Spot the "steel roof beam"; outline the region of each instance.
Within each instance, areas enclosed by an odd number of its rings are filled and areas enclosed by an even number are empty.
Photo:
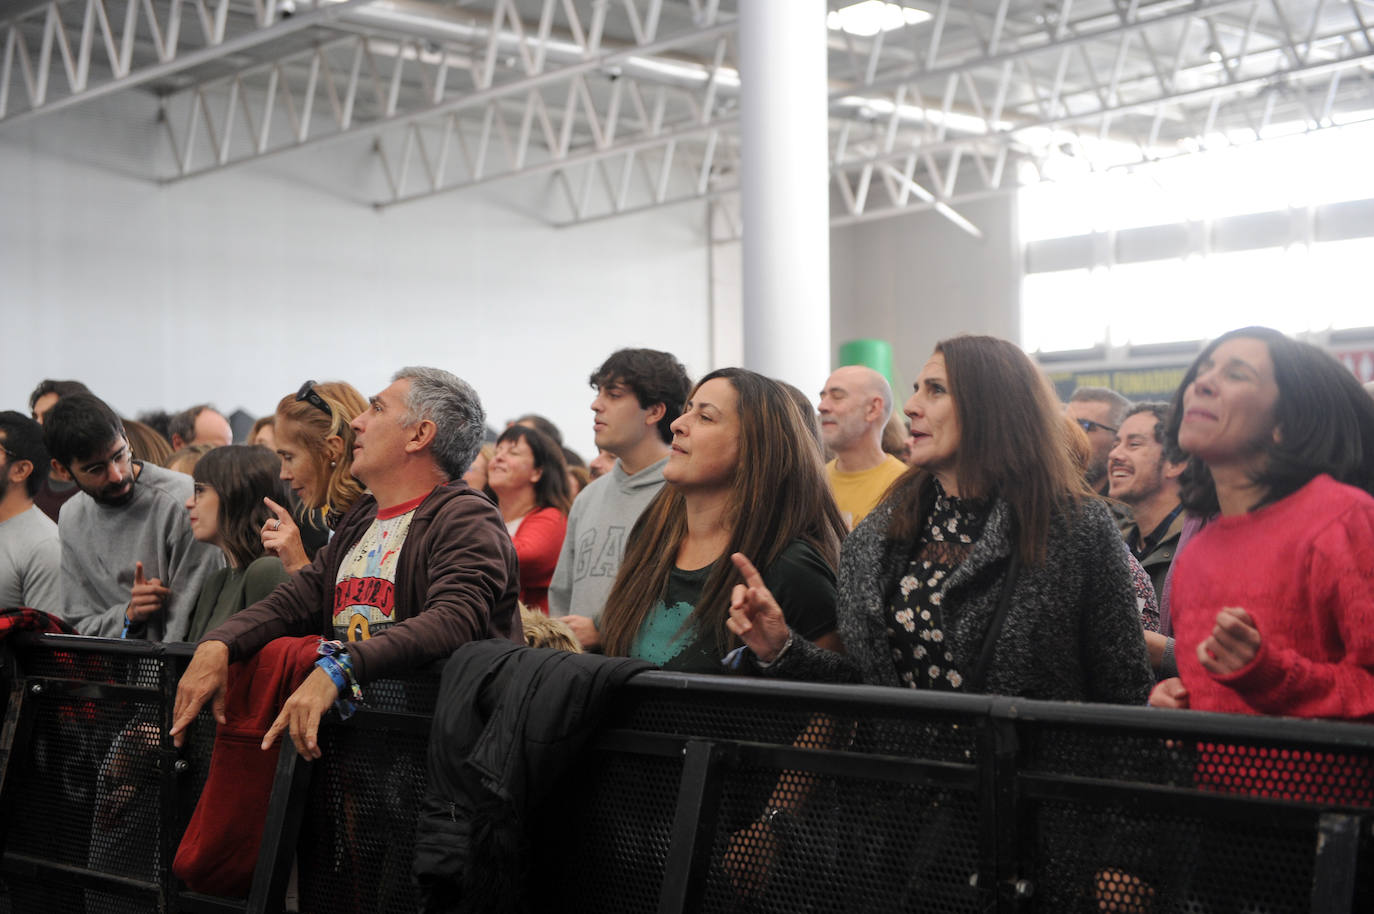
[[[533,108],[536,126],[551,122],[542,102],[531,102],[543,90],[563,85],[574,86],[591,74],[614,71],[616,65],[630,58],[712,40],[722,40],[736,29],[733,22],[717,24],[586,57],[583,61],[551,69],[543,68],[542,59],[526,61],[533,72],[499,84],[489,65],[501,34],[499,20],[491,31],[488,48],[474,51],[474,61],[483,71],[474,75],[480,87],[454,95],[446,93],[444,83],[455,55],[426,53],[419,41],[400,42],[401,52],[391,63],[392,70],[384,75],[371,48],[377,40],[358,35],[353,65],[341,90],[320,48],[310,51],[312,77],[299,97],[302,107],[310,103],[321,84],[340,97],[337,106],[331,106],[332,120],[303,118],[285,138],[278,133],[276,146],[267,141],[235,156],[222,132],[216,136],[207,121],[202,129],[200,112],[207,111],[213,94],[221,89],[230,94],[238,93],[238,104],[266,111],[273,97],[248,86],[249,71],[233,75],[221,85],[202,85],[181,94],[192,112],[179,136],[168,117],[168,132],[178,156],[178,175],[162,179],[167,184],[289,151],[359,136],[372,136],[393,128],[404,128],[428,119],[442,123],[443,116],[474,109],[489,109],[498,102],[522,99]],[[434,80],[429,96],[438,100],[406,111],[398,104],[395,89],[401,67],[420,70],[420,78]],[[352,115],[359,93],[367,90],[387,100],[382,116],[364,121]],[[280,61],[271,65],[276,93],[295,101]],[[216,160],[198,167],[188,151],[208,139]],[[591,102],[584,97],[570,100],[573,115]],[[168,108],[179,106],[179,96],[163,101]],[[588,35],[589,48],[599,41],[599,32]],[[498,1],[495,19],[500,19],[505,4]]]
[[[181,0],[166,0],[166,13],[159,22],[157,2],[129,0],[121,32],[109,19],[105,0],[86,0],[74,51],[70,27],[62,22],[62,10],[81,6],[80,0],[51,0],[38,9],[0,25],[4,40],[0,74],[0,126],[18,123],[156,80],[230,55],[240,53],[300,31],[332,23],[341,15],[373,0],[344,0],[292,15],[283,14],[275,2],[261,8],[253,30],[237,35],[227,36],[228,0],[196,3],[204,46],[188,51],[182,41]],[[159,61],[146,65],[134,64],[132,50],[141,30],[154,47]],[[23,24],[42,15],[43,21],[39,52],[34,56],[23,33]],[[90,85],[90,73],[101,49],[113,79]],[[29,107],[10,111],[11,90],[22,80]],[[68,95],[49,99],[49,88],[65,74]]]

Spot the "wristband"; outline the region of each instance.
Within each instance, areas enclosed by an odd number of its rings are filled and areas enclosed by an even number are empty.
[[[351,698],[339,697],[334,704],[342,719],[347,719],[355,712],[357,703],[363,700],[362,691],[353,674],[351,658],[345,646],[339,641],[322,640],[316,651],[321,655],[315,665],[326,672],[340,692],[348,692]]]
[[[132,620],[128,614],[127,608],[124,617],[124,621],[120,638],[123,639],[128,639],[128,634],[132,624]]]

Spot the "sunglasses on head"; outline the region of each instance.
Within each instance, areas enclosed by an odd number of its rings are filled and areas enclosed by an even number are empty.
[[[1095,429],[1100,428],[1115,434],[1118,432],[1118,428],[1113,427],[1087,419],[1074,419],[1085,432],[1091,433]]]
[[[332,410],[327,402],[319,395],[314,386],[316,382],[312,379],[305,382],[298,391],[295,398],[297,402],[305,401],[320,410],[332,419],[333,415]]]

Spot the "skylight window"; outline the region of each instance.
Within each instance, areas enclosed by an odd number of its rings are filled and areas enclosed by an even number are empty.
[[[922,10],[909,8],[901,4],[879,0],[864,0],[827,13],[827,25],[830,30],[843,31],[855,36],[870,37],[879,33],[898,29],[930,20],[931,14]]]

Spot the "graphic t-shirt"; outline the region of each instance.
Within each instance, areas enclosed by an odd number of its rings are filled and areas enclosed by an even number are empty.
[[[699,632],[690,620],[708,578],[715,564],[693,570],[672,569],[663,595],[646,616],[629,651],[629,656],[649,661],[667,670],[696,673],[722,673],[721,655],[712,632]],[[794,540],[770,566],[760,573],[779,604],[789,625],[799,636],[812,641],[835,630],[835,574],[813,547],[801,540]]]
[[[335,639],[347,641],[362,641],[395,624],[395,589],[397,568],[401,551],[416,509],[427,495],[379,512],[377,516],[340,565],[334,592],[333,630]]]

